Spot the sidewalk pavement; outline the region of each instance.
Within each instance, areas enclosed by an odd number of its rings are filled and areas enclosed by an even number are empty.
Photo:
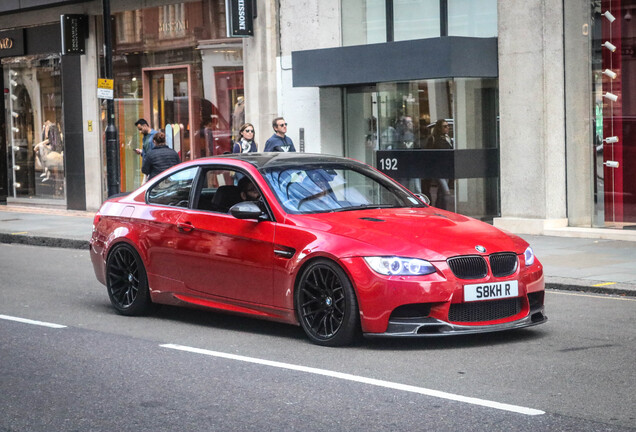
[[[537,256],[544,266],[546,288],[631,296],[636,296],[636,242],[630,234],[624,236],[631,241],[607,239],[602,230],[588,230],[574,229],[568,237],[568,230],[562,230],[561,236],[533,235],[521,235],[533,248]],[[94,213],[10,205],[0,205],[0,243],[11,243],[68,248],[88,249],[88,244],[91,234]],[[617,238],[617,230],[611,230],[613,235],[608,237]],[[587,231],[589,237],[584,237]]]

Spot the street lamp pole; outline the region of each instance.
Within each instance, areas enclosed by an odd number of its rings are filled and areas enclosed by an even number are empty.
[[[114,100],[111,98],[106,100],[107,106],[107,127],[105,131],[107,167],[107,188],[108,198],[120,192],[120,177],[119,154],[118,133],[115,126],[114,113]],[[112,48],[111,20],[110,7],[110,0],[102,0],[103,8],[104,49],[105,71],[105,79],[113,79]]]

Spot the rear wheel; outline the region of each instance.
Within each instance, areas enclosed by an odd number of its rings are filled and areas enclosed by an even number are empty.
[[[131,246],[123,243],[114,247],[107,259],[106,270],[107,277],[106,284],[109,297],[112,304],[118,313],[131,316],[147,314],[151,309],[152,305],[149,291],[146,272],[142,261],[137,252]]]
[[[360,334],[359,312],[355,294],[352,285],[343,270],[336,264],[328,260],[317,260],[310,264],[302,273],[295,295],[296,312],[301,325],[308,337],[316,344],[327,346],[339,346],[351,344]]]

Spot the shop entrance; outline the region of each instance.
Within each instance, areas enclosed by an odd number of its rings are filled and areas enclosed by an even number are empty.
[[[151,68],[143,69],[144,112],[150,113],[150,125],[155,129],[161,129],[165,131],[167,145],[179,153],[182,161],[193,159],[197,156],[199,151],[196,144],[191,138],[191,120],[194,116],[195,109],[193,96],[191,93],[190,66],[175,66],[168,68]]]

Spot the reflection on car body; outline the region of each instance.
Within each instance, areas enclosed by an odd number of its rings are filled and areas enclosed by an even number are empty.
[[[106,286],[111,301],[117,312],[132,316],[149,312],[154,303],[202,307],[300,325],[312,342],[330,346],[350,344],[358,335],[375,336],[416,337],[488,332],[526,327],[545,322],[543,269],[527,242],[474,219],[431,207],[388,177],[363,163],[339,157],[296,153],[255,153],[222,156],[191,161],[172,168],[129,195],[107,201],[96,215],[91,243],[91,256],[97,279]],[[253,183],[255,201],[243,201],[238,185],[246,177]]]

